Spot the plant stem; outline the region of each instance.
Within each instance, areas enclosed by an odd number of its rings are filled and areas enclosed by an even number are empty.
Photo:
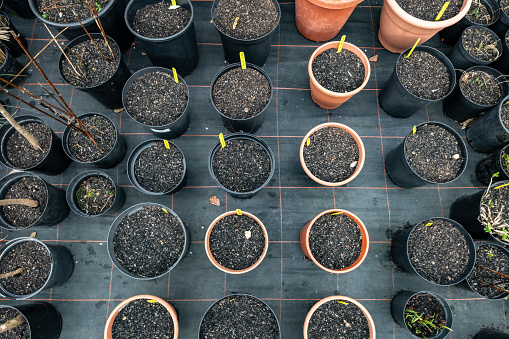
[[[3,333],[8,331],[16,327],[25,322],[25,317],[21,314],[16,317],[5,322],[4,324],[0,325],[0,333]]]
[[[0,201],[0,206],[13,205],[24,205],[26,206],[35,208],[39,206],[39,202],[37,200],[25,199],[3,199],[1,200]]]
[[[23,127],[10,115],[4,107],[4,106],[0,104],[0,113],[22,136],[26,138],[26,140],[30,143],[33,148],[37,150],[42,151],[42,149],[38,140]]]
[[[482,284],[495,289],[505,293],[508,293],[509,295],[509,291],[505,289],[500,288],[491,284],[481,281],[478,281]]]
[[[475,266],[488,271],[501,276],[509,279],[509,275],[504,274],[495,270],[489,268],[476,264],[477,265]]]

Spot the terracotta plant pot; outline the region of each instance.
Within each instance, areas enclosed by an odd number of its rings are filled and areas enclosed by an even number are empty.
[[[320,268],[330,273],[347,273],[355,269],[360,266],[366,257],[369,249],[369,235],[367,229],[362,221],[354,214],[346,210],[340,209],[330,209],[320,213],[305,225],[300,232],[300,247],[306,257],[310,259]],[[325,214],[335,213],[340,212],[346,215],[355,221],[360,230],[362,238],[362,246],[360,255],[354,263],[348,267],[339,270],[335,270],[325,267],[316,260],[312,254],[309,244],[309,237],[310,231],[313,225],[319,218]]]
[[[359,308],[367,319],[369,328],[369,339],[376,339],[376,334],[375,325],[373,320],[370,314],[366,308],[361,304],[357,301],[351,298],[344,296],[330,296],[325,298],[318,301],[309,311],[305,319],[303,330],[303,335],[304,339],[308,339],[308,328],[310,320],[314,312],[321,306],[326,303],[334,300],[347,302],[353,304]]]
[[[463,5],[459,13],[455,16],[446,20],[438,21],[427,21],[416,18],[407,13],[397,4],[396,0],[387,0],[383,2],[380,20],[380,26],[378,34],[379,40],[384,47],[391,52],[396,53],[401,53],[414,45],[418,38],[421,38],[420,44],[423,44],[441,30],[454,24],[461,20],[469,10],[472,0],[464,0]]]
[[[368,58],[359,48],[352,44],[345,42],[343,48],[352,52],[358,56],[362,61],[365,71],[365,76],[362,85],[353,91],[344,93],[333,92],[325,88],[316,81],[312,71],[312,64],[315,58],[321,53],[328,49],[333,48],[337,49],[339,45],[339,41],[335,41],[324,44],[316,49],[311,56],[308,65],[308,72],[310,79],[311,98],[319,106],[324,109],[335,109],[348,100],[354,95],[360,92],[366,85],[370,77],[370,72],[371,70]]]
[[[258,266],[262,262],[266,255],[268,249],[269,239],[267,231],[265,227],[261,221],[257,217],[252,214],[242,210],[242,214],[247,216],[255,220],[260,226],[264,234],[265,238],[265,244],[263,252],[258,260],[251,266],[247,268],[240,270],[235,270],[227,268],[218,263],[212,254],[210,247],[210,236],[213,229],[216,224],[222,219],[230,215],[238,214],[236,211],[229,211],[218,216],[210,225],[207,231],[205,238],[205,247],[206,253],[209,259],[215,267],[216,266],[219,270],[232,274],[241,274],[246,273],[252,270]]]
[[[332,39],[337,35],[344,25],[357,5],[364,0],[295,0],[295,16],[296,26],[300,33],[306,38],[315,41],[326,41]]]
[[[330,122],[332,123],[326,123],[316,126],[309,131],[303,139],[301,143],[299,154],[301,164],[306,174],[313,180],[318,183],[322,185],[329,186],[339,186],[344,185],[348,183],[354,179],[360,172],[364,164],[365,160],[365,149],[362,141],[360,137],[354,130],[347,126],[339,123]],[[310,172],[304,160],[304,148],[307,140],[313,133],[322,128],[326,128],[327,127],[335,127],[343,129],[349,133],[353,137],[357,144],[359,151],[359,159],[354,173],[350,177],[343,181],[339,182],[327,182],[317,178],[314,174]]]
[[[122,309],[125,306],[129,303],[136,300],[143,299],[151,300],[155,300],[159,303],[165,307],[170,314],[173,321],[174,335],[174,339],[178,339],[179,330],[177,313],[173,306],[167,302],[160,298],[155,296],[149,295],[138,295],[129,298],[121,302],[112,312],[109,316],[106,323],[104,333],[104,339],[112,339],[112,326],[115,319],[118,314]]]

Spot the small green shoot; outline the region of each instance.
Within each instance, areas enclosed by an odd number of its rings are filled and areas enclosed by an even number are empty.
[[[415,311],[411,309],[405,309],[405,322],[409,329],[413,329],[414,333],[418,335],[423,335],[422,331],[416,327],[417,324],[426,329],[431,333],[437,334],[444,328],[448,329],[449,331],[453,330],[437,321],[435,313],[431,316],[426,316],[424,313],[420,314]]]
[[[96,1],[95,3],[97,10],[97,11],[101,11],[102,9],[102,8]]]
[[[42,16],[42,17],[46,19],[47,17],[47,15],[43,13]]]

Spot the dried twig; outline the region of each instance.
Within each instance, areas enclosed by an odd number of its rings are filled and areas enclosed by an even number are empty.
[[[0,325],[0,333],[3,333],[8,331],[16,327],[25,322],[25,317],[21,314],[16,317],[5,322],[4,324]]]
[[[35,208],[39,206],[39,202],[37,200],[25,199],[3,199],[1,200],[0,201],[0,206],[13,205],[24,205],[26,206]]]
[[[0,113],[16,130],[17,131],[30,143],[33,148],[37,150],[42,151],[42,149],[38,140],[30,133],[15,120],[7,111],[4,107],[4,106],[0,104]]]
[[[12,276],[22,273],[23,269],[24,268],[19,268],[15,270],[7,273],[1,274],[0,275],[0,279],[5,279]],[[0,333],[2,333],[1,331],[0,329]],[[1,325],[0,327],[1,329]]]

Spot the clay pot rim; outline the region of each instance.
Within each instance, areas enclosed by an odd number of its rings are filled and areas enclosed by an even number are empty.
[[[347,210],[334,208],[324,211],[320,213],[311,220],[305,227],[309,226],[305,232],[303,244],[309,254],[309,258],[320,268],[330,273],[340,274],[345,273],[352,271],[360,266],[363,262],[367,256],[369,249],[369,236],[368,231],[365,225],[359,217],[353,213]],[[328,268],[324,266],[316,260],[312,254],[309,244],[309,234],[314,224],[319,218],[325,214],[334,213],[337,212],[341,212],[349,217],[355,221],[361,232],[362,238],[361,252],[359,256],[352,265],[343,269],[336,270]]]
[[[368,322],[369,331],[370,331],[369,339],[376,339],[376,331],[374,322],[369,312],[361,303],[354,299],[344,296],[336,295],[338,296],[330,296],[320,300],[314,304],[307,314],[304,322],[303,331],[303,335],[304,339],[308,339],[307,331],[309,322],[312,316],[317,309],[324,304],[330,301],[336,300],[340,300],[349,302],[353,304],[359,308],[362,312],[366,318]]]
[[[332,41],[324,44],[320,46],[314,51],[309,60],[308,65],[308,73],[311,81],[318,89],[326,94],[326,95],[338,98],[346,97],[350,97],[358,93],[365,87],[368,82],[370,78],[371,69],[369,60],[363,51],[356,46],[348,42],[344,42],[343,48],[352,52],[356,54],[361,60],[364,66],[365,70],[365,75],[363,83],[359,87],[352,91],[342,93],[331,91],[322,86],[315,78],[313,74],[312,68],[312,64],[315,58],[324,51],[331,48],[338,48],[340,41]]]
[[[458,14],[446,20],[438,21],[428,21],[417,18],[412,16],[406,12],[397,4],[396,0],[385,0],[383,4],[387,4],[398,17],[403,21],[412,26],[413,26],[429,30],[440,30],[446,27],[453,25],[464,17],[470,8],[472,0],[464,0],[462,8]]]
[[[268,250],[269,240],[268,233],[263,223],[254,215],[248,212],[242,210],[242,214],[247,216],[256,221],[260,226],[265,237],[265,242],[264,249],[261,255],[255,263],[251,266],[247,268],[240,270],[235,270],[227,268],[218,263],[212,254],[210,248],[209,243],[210,237],[212,230],[217,222],[227,216],[237,214],[237,211],[229,211],[222,214],[212,221],[207,230],[204,243],[207,256],[213,265],[220,270],[226,273],[235,274],[241,274],[246,273],[252,270],[258,266],[262,262],[266,255]]]
[[[339,1],[335,0],[306,0],[313,4],[317,6],[329,9],[343,9],[356,6],[365,0],[343,0]]]
[[[158,297],[151,295],[144,295],[137,295],[124,300],[120,304],[115,307],[108,317],[105,326],[104,335],[104,339],[112,339],[111,331],[113,323],[116,317],[122,308],[126,305],[132,301],[142,299],[156,300],[159,303],[163,305],[170,314],[173,321],[174,329],[174,339],[177,339],[179,334],[178,319],[176,311],[173,306],[164,300]]]
[[[307,175],[313,180],[318,183],[325,186],[339,186],[347,184],[358,176],[362,169],[365,161],[365,148],[361,138],[353,129],[343,124],[334,122],[330,122],[318,125],[311,129],[304,137],[301,143],[299,154],[300,160],[302,167]],[[355,171],[350,177],[343,181],[339,182],[328,182],[318,178],[312,173],[310,172],[305,163],[303,153],[306,141],[312,134],[318,130],[327,127],[333,127],[340,128],[348,132],[354,139],[357,144],[359,151],[359,158],[357,166]]]

